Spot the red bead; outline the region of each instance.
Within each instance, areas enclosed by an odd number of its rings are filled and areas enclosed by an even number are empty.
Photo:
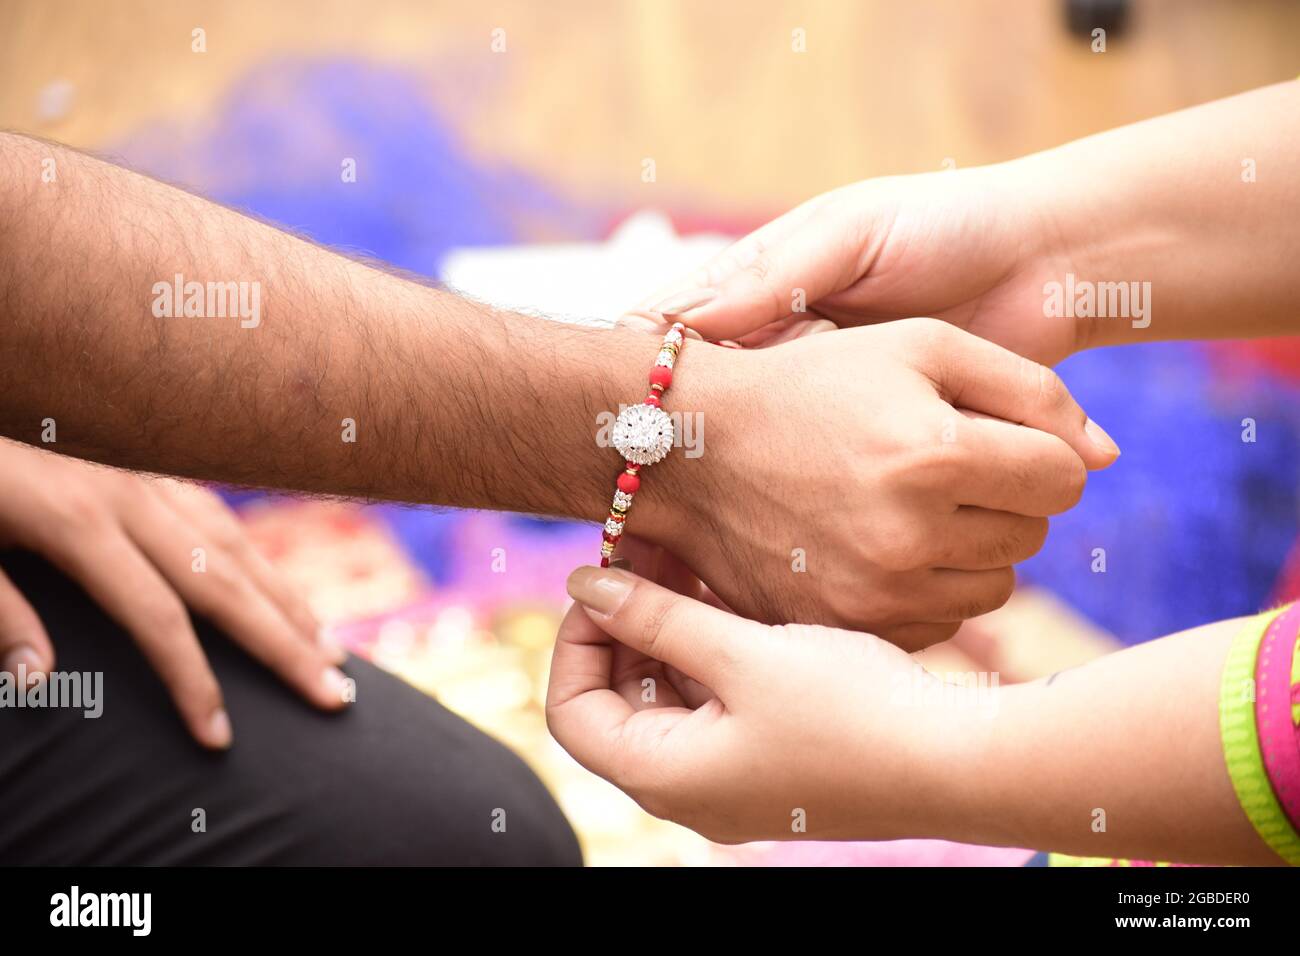
[[[639,489],[640,481],[639,476],[625,472],[619,475],[617,482],[618,489],[627,494],[635,494]]]
[[[656,365],[652,369],[649,376],[649,380],[652,385],[658,384],[666,389],[671,385],[672,379],[672,370],[665,366]]]
[[[653,392],[648,395],[644,401],[644,403],[657,408],[661,407],[661,401],[659,395]]]
[[[600,564],[600,567],[604,568],[608,568],[610,564],[610,558],[602,556]]]

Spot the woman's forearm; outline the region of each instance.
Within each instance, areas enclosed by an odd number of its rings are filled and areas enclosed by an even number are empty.
[[[1281,862],[1256,834],[1237,801],[1222,753],[1218,706],[1221,678],[1229,647],[1243,620],[1215,623],[1121,651],[1047,679],[1003,689],[995,718],[971,722],[974,774],[965,786],[970,840],[1051,849],[1076,855],[1216,864],[1277,864]]]
[[[1289,81],[1113,130],[1007,164],[1002,168],[1041,216],[1053,252],[1072,264],[1079,283],[1138,283],[1137,294],[1149,293],[1147,316],[1080,317],[1080,343],[1090,346],[1169,339],[1219,338],[1293,334],[1300,332],[1300,105],[1300,82]]]

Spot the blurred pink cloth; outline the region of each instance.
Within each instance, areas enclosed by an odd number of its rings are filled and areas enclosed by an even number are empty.
[[[764,866],[861,866],[865,867],[912,866],[1024,866],[1034,854],[1032,850],[975,846],[936,840],[899,840],[885,842],[855,843],[823,842],[792,842],[770,843],[736,848],[737,862],[745,865]]]

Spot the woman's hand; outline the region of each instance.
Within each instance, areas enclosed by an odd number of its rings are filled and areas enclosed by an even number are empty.
[[[707,594],[671,560],[636,555],[668,588],[619,569],[578,568],[568,580],[575,603],[561,623],[551,669],[546,713],[553,736],[579,763],[627,792],[646,810],[725,843],[764,839],[862,839],[937,838],[987,845],[1029,847],[1082,855],[1223,865],[1279,863],[1242,811],[1223,761],[1218,703],[1225,656],[1243,621],[1223,621],[1121,651],[1044,680],[1002,688],[995,673],[965,684],[948,683],[922,669],[907,653],[870,635],[816,626],[762,626],[709,605]]]
[[[1035,188],[1022,163],[995,166],[864,181],[823,194],[770,222],[726,249],[697,273],[660,292],[652,306],[676,314],[705,337],[754,345],[786,332],[789,319],[819,316],[845,327],[923,315],[941,319],[1049,366],[1080,348],[1082,332],[1074,319],[1044,316],[1044,284],[1078,270],[1044,203],[1035,201]]]
[[[227,748],[233,736],[220,689],[195,634],[186,607],[205,616],[315,706],[328,710],[344,707],[345,676],[335,667],[345,656],[341,649],[320,637],[320,629],[307,606],[249,542],[236,518],[216,495],[198,486],[111,469],[0,439],[0,546],[19,547],[41,554],[84,588],[133,638],[163,680],[192,736],[206,747]],[[32,607],[0,570],[0,667],[16,675],[22,666],[28,675],[44,675],[55,666],[56,651]]]
[[[873,636],[816,626],[761,626],[618,569],[579,568],[568,580],[575,601],[560,627],[551,670],[546,716],[553,735],[582,765],[626,791],[650,813],[682,824],[724,844],[760,839],[881,839],[926,835],[927,818],[960,818],[957,806],[940,798],[973,758],[968,747],[973,716],[992,705],[973,696],[957,701],[903,651]]]
[[[845,327],[922,315],[937,317],[1049,366],[1084,347],[1172,339],[1231,338],[1296,334],[1299,286],[1300,220],[1295,214],[1300,167],[1300,83],[1288,81],[1108,131],[1043,152],[991,166],[865,181],[818,196],[743,238],[695,274],[660,292],[652,303],[662,312],[675,312],[707,338],[759,341],[805,310]],[[1098,298],[1066,310],[1056,299],[1070,274]]]

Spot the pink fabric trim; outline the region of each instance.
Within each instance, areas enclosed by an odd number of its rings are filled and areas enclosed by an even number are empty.
[[[1300,736],[1292,719],[1291,709],[1292,689],[1290,684],[1293,658],[1300,635],[1300,602],[1296,602],[1271,624],[1261,644],[1256,664],[1256,718],[1261,751],[1267,775],[1277,798],[1293,827],[1300,829]]]

